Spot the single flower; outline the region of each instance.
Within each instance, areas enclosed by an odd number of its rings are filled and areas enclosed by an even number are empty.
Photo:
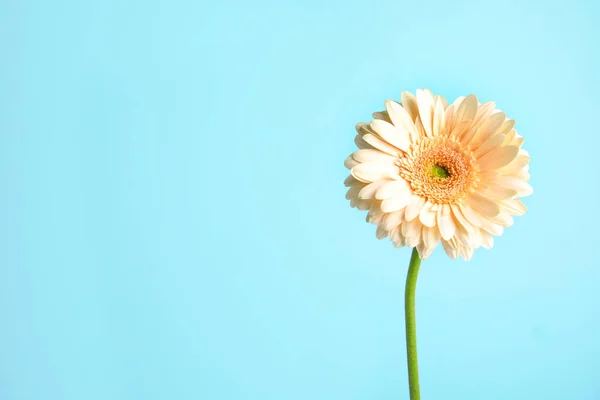
[[[495,107],[495,102],[479,103],[475,95],[460,97],[450,106],[442,96],[435,96],[428,90],[416,90],[416,95],[403,91],[400,103],[390,100],[385,101],[385,111],[374,113],[371,123],[358,123],[355,142],[359,149],[344,162],[351,172],[344,184],[349,187],[347,195],[352,207],[369,211],[366,220],[377,225],[377,238],[389,237],[396,247],[415,247],[422,259],[426,259],[440,242],[448,255],[455,260],[459,255],[467,260],[471,258],[475,249],[481,246],[488,248],[493,247],[493,237],[503,234],[503,228],[513,225],[513,215],[523,215],[527,210],[519,198],[533,193],[529,183],[529,155],[522,147],[523,139],[514,128],[515,122]]]

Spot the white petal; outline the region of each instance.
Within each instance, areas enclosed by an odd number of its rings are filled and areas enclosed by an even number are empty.
[[[364,184],[358,184],[350,187],[347,192],[345,198],[348,200],[354,199],[358,199],[358,195],[361,190],[364,186]]]
[[[466,200],[466,204],[479,214],[485,217],[491,217],[496,215],[500,212],[499,207],[497,203],[487,198],[477,194],[471,194]]]
[[[418,105],[419,113],[420,118],[427,136],[432,137],[433,135],[433,112],[434,100],[429,91],[422,90],[418,89],[416,92],[416,96]]]
[[[419,214],[426,201],[424,197],[419,196],[413,194],[409,204],[408,203],[407,208],[405,214],[405,218],[407,221],[411,221],[416,218]]]
[[[453,237],[456,230],[456,226],[453,218],[452,217],[450,206],[448,204],[444,204],[438,211],[437,216],[437,224],[443,239],[449,240]]]
[[[418,105],[416,97],[411,93],[407,91],[403,91],[401,95],[401,99],[402,105],[405,109],[411,118],[414,123],[418,115]]]
[[[363,187],[358,194],[358,198],[363,199],[372,199],[376,196],[375,195],[379,188],[388,183],[392,181],[387,179],[381,179],[383,180],[378,180],[371,183]]]
[[[407,131],[402,131],[391,124],[382,120],[376,119],[371,122],[371,127],[386,141],[390,144],[404,151],[408,151],[410,144],[410,140]]]
[[[403,179],[388,181],[385,185],[378,189],[376,194],[376,198],[381,200],[388,199],[394,197],[410,197],[411,193],[411,190],[407,182]]]
[[[492,170],[501,168],[505,166],[515,159],[518,153],[519,148],[515,146],[503,146],[495,149],[489,152],[482,157],[477,160],[477,162],[481,170]]]
[[[417,137],[416,128],[413,121],[408,113],[401,105],[396,102],[388,99],[385,103],[386,108],[394,126],[402,132],[406,132],[409,138],[410,139],[414,139]]]
[[[427,226],[428,227],[434,227],[436,224],[436,220],[437,212],[432,210],[432,208],[433,204],[428,201],[427,201],[421,209],[420,213],[419,214],[419,218],[423,225]]]
[[[397,174],[397,168],[392,164],[376,162],[365,162],[367,163],[362,163],[352,168],[351,171],[352,175],[357,179],[363,182],[368,183],[374,182],[383,179],[394,178]]]

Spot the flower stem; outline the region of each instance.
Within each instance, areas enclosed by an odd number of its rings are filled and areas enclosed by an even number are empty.
[[[420,394],[418,370],[418,362],[416,336],[415,296],[416,284],[421,261],[416,248],[413,248],[406,280],[405,297],[406,340],[408,371],[410,400],[420,400]]]

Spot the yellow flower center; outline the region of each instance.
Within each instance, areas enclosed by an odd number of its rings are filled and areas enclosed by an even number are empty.
[[[399,163],[401,176],[408,181],[414,193],[424,197],[433,203],[444,204],[452,204],[474,190],[478,180],[478,173],[472,153],[464,148],[457,142],[451,139],[442,137],[424,138],[413,144],[406,157],[402,158]]]
[[[430,172],[431,177],[435,177],[444,179],[449,177],[450,175],[446,167],[441,165],[435,164],[431,167]]]

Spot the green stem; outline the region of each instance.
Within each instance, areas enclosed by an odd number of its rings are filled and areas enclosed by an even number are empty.
[[[421,260],[416,248],[413,248],[408,271],[407,276],[405,294],[405,309],[406,331],[406,341],[409,383],[410,400],[420,400],[420,394],[418,370],[418,362],[416,336],[415,296],[416,284]]]

